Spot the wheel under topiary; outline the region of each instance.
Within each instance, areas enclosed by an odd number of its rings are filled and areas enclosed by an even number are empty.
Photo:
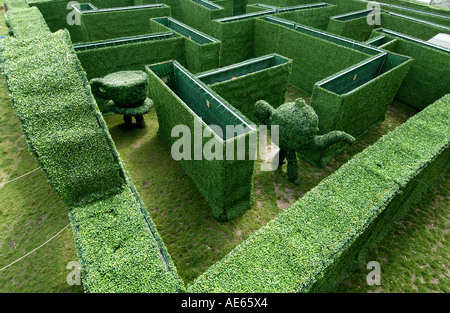
[[[270,104],[263,100],[258,101],[255,105],[254,112],[255,116],[264,124],[268,126],[275,125],[279,125],[279,141],[278,145],[280,149],[273,159],[273,163],[279,164],[283,164],[285,159],[287,159],[287,165],[288,179],[296,184],[299,184],[297,160],[296,152],[303,149],[322,150],[326,149],[335,143],[343,141],[350,144],[356,141],[354,137],[342,131],[333,131],[323,135],[317,135],[319,131],[318,124],[318,116],[312,107],[308,105],[302,98],[298,98],[294,102],[286,103],[275,109]]]
[[[124,116],[124,121],[127,126],[132,126],[132,117],[134,116],[136,120],[136,126],[139,128],[145,128],[146,125],[144,120],[143,115],[149,112],[153,105],[153,101],[147,97],[147,90],[148,84],[146,72],[141,71],[119,71],[108,75],[102,78],[95,78],[90,81],[91,88],[94,95],[102,99],[109,100],[108,109],[113,112]]]

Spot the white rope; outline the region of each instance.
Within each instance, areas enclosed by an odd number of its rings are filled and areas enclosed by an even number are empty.
[[[5,185],[9,183],[11,183],[19,179],[29,175],[36,171],[40,169],[40,167],[37,168],[25,174],[15,178],[9,181],[2,183],[0,183],[0,188],[1,188]]]
[[[68,227],[70,226],[70,223],[69,223],[61,230],[55,235],[49,239],[41,245],[33,250],[29,252],[23,256],[11,263],[1,269],[0,268],[0,272],[1,272],[14,264],[19,261],[36,251],[44,246],[59,235],[61,233]]]

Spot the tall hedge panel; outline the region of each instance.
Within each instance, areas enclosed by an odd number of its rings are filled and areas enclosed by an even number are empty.
[[[398,100],[411,106],[418,109],[422,109],[446,94],[450,92],[450,82],[448,73],[450,72],[450,53],[428,46],[425,42],[417,41],[411,41],[400,38],[396,38],[388,35],[389,40],[397,39],[395,45],[385,48],[399,54],[410,56],[413,61],[401,87],[396,96]],[[374,30],[372,36],[375,37],[382,34],[382,30]]]
[[[311,93],[315,83],[368,58],[369,55],[341,45],[321,39],[263,20],[258,20],[255,20],[255,56],[264,55],[270,53],[277,53],[287,57],[293,59],[293,66],[290,83],[293,86]],[[273,34],[271,37],[265,35],[269,33]]]
[[[227,106],[226,102],[211,91],[201,82],[188,73],[188,80],[183,79],[187,75],[180,75],[172,62],[166,63],[146,67],[149,81],[149,96],[153,99],[159,123],[158,136],[170,147],[181,138],[172,137],[172,130],[178,125],[184,125],[190,129],[189,139],[190,151],[188,159],[184,158],[179,161],[185,171],[205,198],[212,211],[212,215],[219,221],[227,221],[233,219],[252,206],[253,202],[252,191],[253,186],[252,178],[254,163],[250,158],[256,148],[250,144],[250,137],[256,135],[256,130],[253,124],[243,118],[249,126],[245,126],[246,132],[229,138],[221,138],[214,133],[212,138],[201,135],[210,129],[209,124],[219,125],[214,122],[200,119],[198,115],[194,113],[194,109],[205,110],[219,110],[213,113],[214,117],[221,118],[225,115],[218,113],[224,109],[216,109],[217,102],[212,100],[214,98],[218,99]],[[223,146],[221,155],[217,158],[209,160],[202,156],[196,158],[196,153],[203,151],[205,144],[212,140],[216,143],[213,144]],[[244,140],[245,148],[244,160],[237,159],[238,152],[237,145],[240,140]],[[233,159],[226,158],[226,144],[231,144],[235,146]],[[196,123],[200,130],[200,138],[196,137]],[[230,110],[235,112],[242,117],[239,112],[230,107]],[[199,104],[202,108],[197,108]]]
[[[206,35],[176,20],[169,17],[165,17],[161,18],[155,18],[151,20],[151,26],[152,32],[165,32],[174,31],[185,38],[185,47],[184,45],[186,65],[187,69],[193,73],[196,73],[220,67],[219,66],[219,60],[220,42],[216,39]]]

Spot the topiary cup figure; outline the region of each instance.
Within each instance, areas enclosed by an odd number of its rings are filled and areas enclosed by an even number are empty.
[[[146,72],[141,71],[121,71],[119,72],[112,73],[102,78],[95,78],[90,81],[91,88],[94,95],[102,99],[111,100],[108,104],[108,108],[113,112],[119,114],[123,114],[125,123],[128,127],[132,125],[132,117],[134,116],[136,120],[136,126],[139,128],[145,128],[145,123],[143,115],[149,112],[153,104],[152,100],[147,97],[147,90],[148,84]]]
[[[296,151],[300,151],[304,149],[323,150],[338,142],[342,141],[350,144],[356,141],[354,137],[342,131],[333,131],[323,135],[317,135],[319,131],[318,124],[318,117],[313,108],[307,104],[302,98],[298,98],[294,102],[286,103],[275,109],[270,104],[263,100],[258,101],[255,105],[254,112],[255,116],[264,124],[268,126],[275,125],[279,125],[279,153],[275,156],[282,165],[287,158],[287,169],[288,179],[296,184],[299,184]]]

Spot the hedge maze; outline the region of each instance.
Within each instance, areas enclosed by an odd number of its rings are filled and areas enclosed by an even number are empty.
[[[0,43],[0,57],[15,109],[31,151],[38,161],[50,184],[67,206],[82,270],[83,285],[86,292],[305,292],[328,291],[362,264],[366,254],[428,189],[436,184],[449,167],[450,125],[450,49],[427,42],[435,35],[450,32],[450,12],[401,0],[382,0],[376,15],[382,25],[369,25],[366,20],[373,12],[366,1],[354,0],[93,0],[68,7],[68,0],[4,0],[10,37]],[[253,179],[256,150],[249,139],[256,138],[261,120],[255,116],[255,103],[261,99],[270,104],[273,112],[284,103],[288,85],[310,94],[309,104],[318,117],[318,135],[342,131],[358,139],[383,120],[393,99],[416,109],[417,113],[402,125],[359,153],[188,285],[183,283],[160,235],[130,177],[110,135],[103,114],[113,114],[106,101],[93,95],[88,81],[122,71],[145,71],[148,79],[147,96],[152,99],[159,124],[158,135],[170,148],[177,143],[172,134],[176,125],[185,125],[194,137],[196,130],[210,135],[197,145],[195,141],[183,152],[187,158],[177,160],[205,199],[213,217],[224,223],[255,209],[253,198]],[[347,149],[348,143],[338,142],[325,149],[305,148],[298,152],[299,159],[323,168],[338,154]],[[245,158],[226,159],[225,146],[245,142]],[[198,148],[213,144],[220,160],[197,159]],[[237,126],[238,131],[229,133],[228,125]]]

